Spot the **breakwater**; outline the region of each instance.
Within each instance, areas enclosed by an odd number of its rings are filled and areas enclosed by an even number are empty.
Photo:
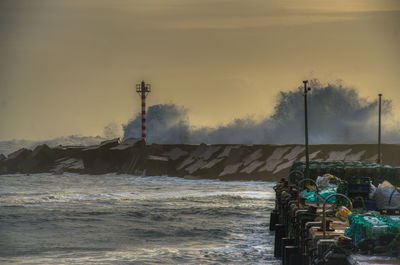
[[[23,148],[6,156],[0,156],[0,174],[27,173],[58,173],[69,172],[85,174],[100,174],[115,173],[153,176],[166,175],[184,177],[211,178],[225,180],[263,180],[274,181],[287,176],[294,161],[305,161],[304,145],[226,145],[218,144],[212,145],[158,144],[146,145],[144,141],[139,139],[129,139],[122,142],[120,139],[112,139],[93,146],[59,146],[50,148],[46,145],[40,145],[31,150]],[[360,160],[374,162],[377,158],[377,146],[373,144],[356,144],[352,145],[310,145],[310,159],[317,161],[356,161]],[[382,144],[383,163],[393,166],[400,166],[400,145],[390,144]]]

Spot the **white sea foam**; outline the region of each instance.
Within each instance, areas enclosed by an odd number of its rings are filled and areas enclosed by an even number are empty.
[[[58,175],[44,174],[20,175],[0,176],[0,216],[1,220],[0,255],[0,263],[33,264],[89,264],[93,263],[122,264],[126,263],[151,264],[159,263],[166,264],[225,264],[269,264],[276,261],[273,257],[271,248],[272,238],[267,229],[269,214],[274,201],[273,183],[254,181],[223,182],[218,180],[204,179],[195,180],[163,176],[147,177],[111,174],[94,176],[70,174]]]

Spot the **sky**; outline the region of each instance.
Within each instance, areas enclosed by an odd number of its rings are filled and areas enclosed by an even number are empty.
[[[341,81],[346,86],[356,90],[365,100],[375,100],[380,92],[384,98],[392,100],[394,119],[400,121],[400,0],[337,0],[333,1],[303,0],[278,1],[266,0],[91,0],[1,0],[0,6],[0,140],[18,139],[41,140],[70,135],[96,136],[106,134],[109,128],[119,128],[137,115],[140,110],[140,99],[135,90],[135,84],[144,80],[153,86],[147,100],[148,106],[160,104],[175,104],[186,109],[191,126],[200,127],[220,126],[238,118],[264,119],[273,113],[280,92],[292,91],[302,85],[302,80],[315,78],[324,83]]]

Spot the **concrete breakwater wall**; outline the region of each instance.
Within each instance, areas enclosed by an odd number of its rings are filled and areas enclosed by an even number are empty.
[[[204,144],[196,145],[185,145],[181,144],[161,145],[156,144],[146,145],[143,140],[131,139],[122,142],[118,139],[103,142],[99,145],[86,147],[79,146],[75,147],[60,146],[52,148],[45,145],[37,146],[34,150],[21,149],[5,157],[0,155],[0,174],[51,172],[55,173],[70,172],[89,174],[122,173],[144,175],[165,175],[186,177],[217,178],[223,180],[276,180],[282,177],[286,177],[293,162],[297,160],[305,160],[304,145],[208,145]],[[372,144],[357,144],[353,145],[310,145],[310,159],[320,161],[354,161],[361,160],[374,162],[377,158],[377,146]],[[384,144],[382,148],[384,163],[393,166],[400,166],[400,145]]]

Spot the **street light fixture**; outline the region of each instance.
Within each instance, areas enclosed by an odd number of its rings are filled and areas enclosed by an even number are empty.
[[[379,113],[378,130],[378,156],[377,163],[380,164],[382,163],[381,146],[381,104],[382,94],[379,94]]]
[[[305,178],[310,178],[309,171],[309,156],[308,137],[308,113],[307,98],[307,94],[311,89],[311,88],[307,86],[308,82],[308,80],[305,80],[303,81],[304,85],[304,101],[305,119],[305,149],[306,163]]]

